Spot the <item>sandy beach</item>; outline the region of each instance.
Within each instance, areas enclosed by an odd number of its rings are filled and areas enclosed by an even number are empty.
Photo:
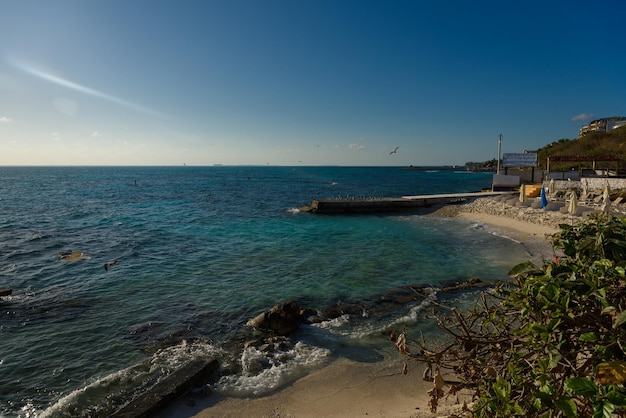
[[[300,379],[272,395],[253,399],[218,399],[213,395],[176,406],[165,412],[161,417],[197,417],[201,418],[218,417],[352,417],[362,416],[383,417],[434,417],[447,415],[453,411],[459,411],[462,407],[463,394],[449,397],[441,401],[438,415],[429,412],[427,391],[432,388],[433,384],[422,379],[423,367],[417,365],[406,375],[402,375],[402,359],[399,355],[397,364],[359,363],[342,358]]]
[[[471,395],[465,392],[441,400],[436,414],[429,411],[427,392],[433,387],[433,383],[423,380],[422,375],[425,366],[409,362],[409,372],[405,376],[402,372],[403,357],[398,355],[397,362],[373,363],[360,363],[345,359],[337,360],[268,396],[252,399],[224,399],[213,393],[205,397],[190,397],[183,399],[161,414],[160,418],[200,417],[356,417],[360,416],[429,418],[454,416],[461,411],[464,401],[471,401]],[[577,221],[565,214],[555,213],[546,214],[542,209],[507,207],[501,202],[488,198],[479,198],[465,204],[444,206],[427,216],[456,216],[497,227],[523,242],[535,242],[545,239],[546,235],[558,233],[558,224]]]

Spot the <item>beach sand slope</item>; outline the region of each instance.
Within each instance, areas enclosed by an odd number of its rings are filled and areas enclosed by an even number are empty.
[[[437,413],[433,413],[428,410],[428,392],[434,385],[422,379],[423,366],[414,363],[409,366],[414,368],[406,375],[402,375],[402,357],[399,356],[397,366],[355,362],[347,359],[340,359],[325,367],[298,380],[291,385],[271,395],[254,399],[224,399],[216,403],[210,396],[205,400],[197,400],[194,405],[180,405],[165,412],[160,417],[176,418],[187,417],[207,418],[220,417],[337,417],[397,417],[428,418],[448,416],[455,411],[460,411],[464,400],[470,400],[470,395],[462,393],[441,399]]]

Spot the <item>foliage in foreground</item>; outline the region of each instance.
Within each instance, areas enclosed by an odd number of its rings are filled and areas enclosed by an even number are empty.
[[[419,361],[454,370],[460,382],[458,386],[472,389],[475,397],[471,414],[477,417],[626,417],[626,256],[626,220],[596,216],[576,225],[561,225],[561,232],[551,238],[554,249],[565,254],[539,267],[528,261],[511,269],[512,281],[499,284],[490,292],[482,295],[474,308],[463,314],[458,309],[438,306],[436,317],[440,327],[453,338],[446,346],[434,348],[425,341],[408,341],[404,333],[397,335],[396,344],[400,352]]]

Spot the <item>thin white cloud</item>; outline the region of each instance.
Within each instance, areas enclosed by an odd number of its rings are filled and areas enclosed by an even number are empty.
[[[354,151],[359,151],[363,150],[367,148],[365,145],[357,143],[353,143],[348,146],[348,148]]]
[[[583,121],[589,119],[591,119],[595,116],[592,114],[588,114],[582,113],[571,118],[572,121]]]
[[[99,131],[95,131],[90,135],[93,137],[101,137],[103,136]]]
[[[34,76],[79,92],[103,99],[143,113],[159,116],[163,116],[160,112],[114,96],[105,93],[53,75],[22,64],[23,63],[12,62],[13,65],[25,72]]]
[[[5,116],[0,116],[0,123],[7,123],[11,122],[11,119]]]

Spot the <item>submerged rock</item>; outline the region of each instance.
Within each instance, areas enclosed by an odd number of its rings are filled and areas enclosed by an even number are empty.
[[[305,321],[310,324],[324,321],[346,315],[364,317],[379,317],[395,312],[399,307],[401,310],[404,305],[417,301],[428,299],[433,292],[437,292],[440,296],[457,291],[475,288],[487,287],[493,285],[476,278],[470,278],[466,280],[451,280],[442,284],[437,288],[428,285],[420,284],[415,284],[396,287],[389,289],[378,295],[355,302],[342,302],[333,304],[309,315],[305,314]]]

